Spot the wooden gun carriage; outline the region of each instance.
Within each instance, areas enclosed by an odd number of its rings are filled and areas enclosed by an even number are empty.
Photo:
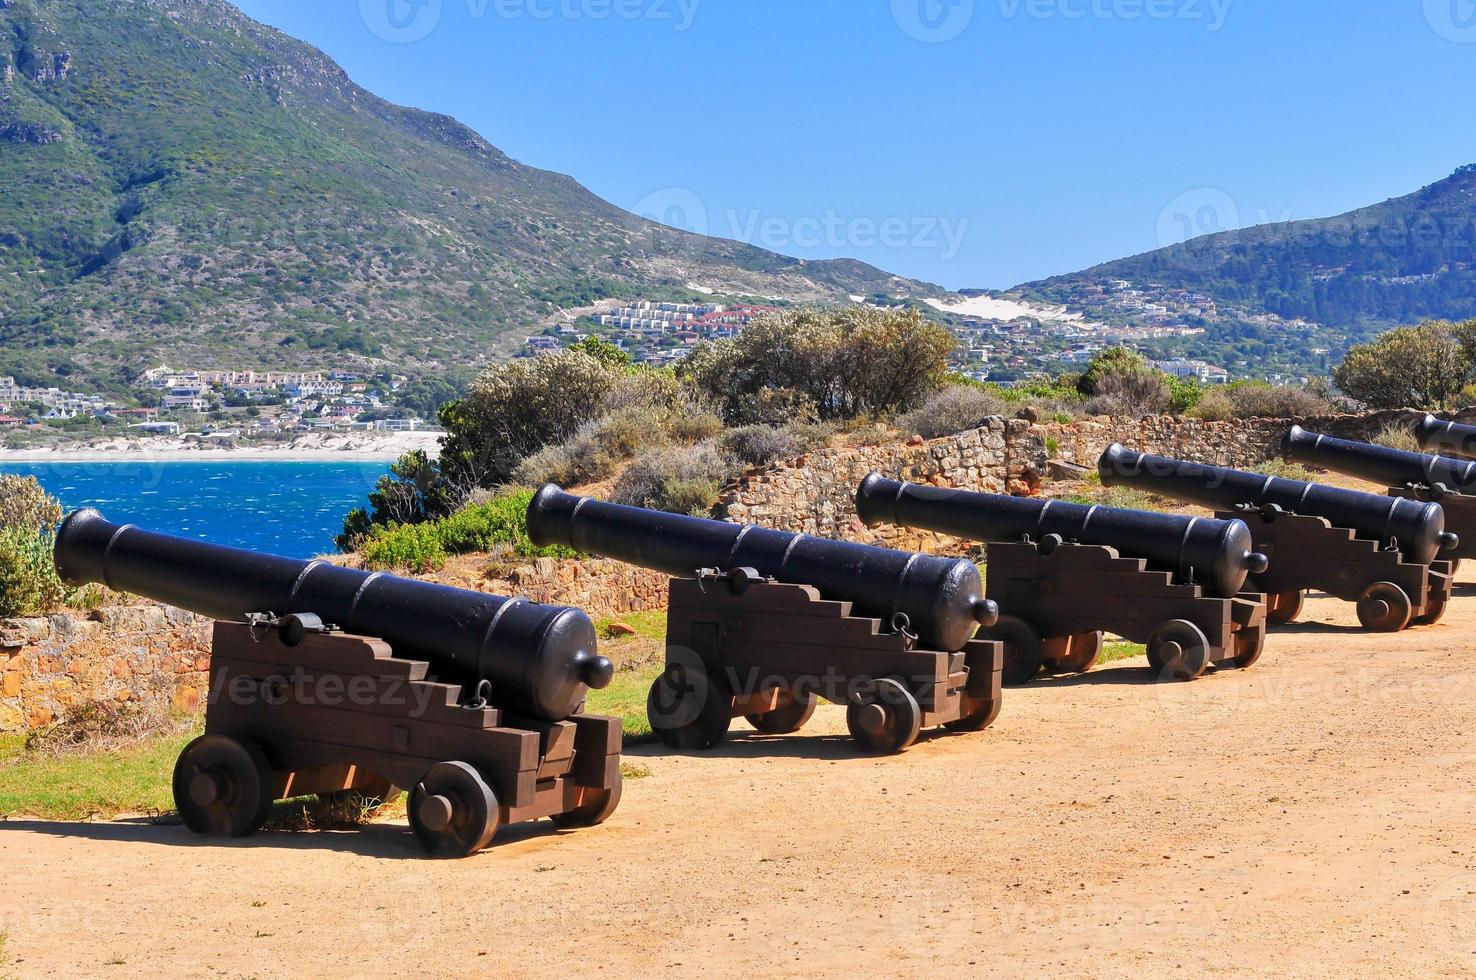
[[[1302,610],[1306,591],[1315,590],[1354,604],[1362,627],[1375,632],[1397,632],[1413,626],[1434,625],[1443,615],[1453,588],[1453,564],[1440,559],[1427,564],[1409,561],[1399,549],[1358,535],[1354,529],[1335,526],[1328,519],[1287,513],[1275,505],[1234,511],[1250,525],[1257,549],[1270,558],[1269,570],[1253,579],[1268,595],[1269,620],[1277,625],[1295,622]]]
[[[855,497],[858,516],[869,526],[889,523],[988,543],[987,598],[1007,613],[978,634],[1005,642],[1004,683],[1024,684],[1045,668],[1052,673],[1084,673],[1099,660],[1105,631],[1147,645],[1150,664],[1165,678],[1195,679],[1216,665],[1250,667],[1262,653],[1265,630],[1264,596],[1243,594],[1248,574],[1266,569],[1266,557],[1254,550],[1250,532],[1241,520],[1211,520],[1137,510],[1086,505],[1055,499],[1032,499],[906,483],[871,473],[860,484]]]
[[[1440,556],[1453,553],[1460,540],[1446,529],[1446,518],[1440,506],[1413,498],[1394,497],[1133,452],[1114,444],[1102,456],[1098,469],[1104,485],[1133,487],[1220,509],[1219,518],[1243,518],[1250,528],[1256,550],[1266,555],[1270,566],[1251,575],[1254,586],[1270,595],[1270,619],[1273,624],[1291,623],[1300,613],[1305,590],[1319,590],[1357,605],[1359,621],[1369,630],[1394,633],[1413,625],[1429,625],[1440,619],[1450,595],[1452,566]],[[1294,427],[1283,442],[1284,454],[1323,464],[1322,454],[1336,448]]]
[[[854,614],[851,602],[825,600],[813,586],[777,582],[748,568],[725,573],[710,571],[670,581],[666,669],[650,689],[648,713],[653,730],[667,745],[684,750],[705,750],[723,741],[734,718],[743,717],[760,733],[785,734],[799,731],[812,715],[819,699],[846,705],[848,729],[859,744],[876,753],[899,753],[915,742],[921,731],[941,726],[957,731],[980,731],[999,715],[1004,651],[1001,643],[975,639],[956,652],[919,648],[903,618],[893,624]]]
[[[621,720],[578,713],[564,721],[550,722],[520,717],[477,700],[460,705],[461,686],[430,680],[430,663],[396,657],[383,641],[333,632],[307,632],[299,639],[277,625],[216,623],[205,734],[185,748],[176,765],[173,782],[176,802],[185,824],[198,833],[244,837],[262,827],[275,800],[352,790],[387,802],[402,789],[409,789],[408,814],[413,831],[429,851],[440,856],[467,856],[487,846],[500,826],[546,817],[562,827],[594,826],[609,817],[621,799]]]
[[[583,611],[355,570],[323,561],[305,561],[232,549],[109,522],[94,510],[70,515],[58,532],[54,559],[61,579],[75,584],[101,582],[214,618],[215,628],[205,735],[185,747],[174,772],[174,800],[186,825],[198,833],[246,836],[262,826],[275,799],[351,790],[385,798],[397,787],[410,790],[409,819],[415,834],[433,854],[467,856],[485,847],[501,824],[548,816],[565,827],[601,823],[620,799],[621,722],[583,714],[587,691],[609,685],[614,666],[598,653],[594,625]]]
[[[1009,613],[980,634],[1003,641],[1007,652],[1004,682],[1018,685],[1031,679],[1044,667],[1048,673],[1082,673],[1094,666],[1102,650],[1104,631],[1146,645],[1150,667],[1165,679],[1191,680],[1219,667],[1248,668],[1258,661],[1264,649],[1267,609],[1264,595],[1245,593],[1229,598],[1213,597],[1201,585],[1176,583],[1172,573],[1150,570],[1145,559],[1120,557],[1113,547],[1067,543],[1050,534],[1040,542],[993,543],[988,546],[987,595]]]

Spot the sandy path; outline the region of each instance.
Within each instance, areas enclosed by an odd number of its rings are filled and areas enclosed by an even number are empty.
[[[1354,632],[1352,607],[1322,598],[1308,602],[1311,625],[1273,636],[1261,665],[1183,685],[1145,685],[1141,661],[1009,692],[1001,721],[986,734],[932,738],[898,758],[854,757],[838,709],[822,709],[806,734],[775,740],[743,735],[714,755],[674,758],[646,748],[632,753],[653,775],[628,782],[623,806],[605,827],[560,835],[545,826],[507,833],[498,847],[469,861],[421,860],[401,825],[335,835],[263,835],[243,844],[200,843],[178,827],[0,823],[0,928],[9,932],[10,968],[21,976],[135,974],[265,976],[305,973],[556,975],[808,976],[815,975],[1252,973],[1453,975],[1476,972],[1476,684],[1471,675],[1476,585],[1466,584],[1443,625],[1388,638]]]

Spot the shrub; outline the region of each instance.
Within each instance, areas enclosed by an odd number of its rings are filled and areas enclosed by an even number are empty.
[[[722,448],[738,462],[751,467],[762,467],[778,460],[796,457],[824,445],[832,433],[827,427],[816,425],[800,425],[781,427],[765,425],[752,425],[729,430],[722,436]]]
[[[44,490],[34,477],[0,474],[0,528],[10,528],[34,531],[48,530],[58,525],[64,516],[61,504]]]
[[[374,533],[364,544],[362,553],[365,567],[373,570],[400,569],[415,573],[425,573],[444,567],[447,556],[436,524],[390,525]]]
[[[1450,403],[1471,380],[1476,364],[1476,320],[1458,324],[1441,321],[1429,321],[1414,327],[1405,327],[1386,332],[1372,342],[1352,347],[1332,374],[1339,387],[1348,394],[1374,408],[1402,408],[1440,409]]]
[[[1081,374],[1077,381],[1077,388],[1080,393],[1089,396],[1103,395],[1108,393],[1101,387],[1109,377],[1119,374],[1131,374],[1152,370],[1148,360],[1140,353],[1124,346],[1116,346],[1106,349],[1092,358],[1085,372]]]
[[[518,557],[572,557],[575,553],[565,547],[539,548],[532,544],[527,527],[527,510],[535,494],[533,489],[518,489],[505,492],[485,503],[469,507],[456,515],[438,523],[444,548],[450,555],[505,549]]]
[[[445,480],[437,464],[422,450],[416,450],[404,455],[392,465],[391,472],[380,478],[369,495],[369,509],[355,508],[345,519],[343,531],[335,540],[341,552],[354,550],[378,527],[421,523],[450,513],[455,509],[460,493]]]
[[[570,487],[611,477],[621,463],[643,449],[664,443],[669,417],[665,410],[633,404],[610,415],[584,423],[570,439],[558,445],[547,447],[521,462],[513,474],[518,483],[533,485],[552,482]]]
[[[897,426],[905,432],[917,434],[930,439],[978,428],[988,417],[1013,415],[1008,403],[994,392],[982,387],[951,386],[933,393],[919,407],[897,418]]]
[[[1289,462],[1277,459],[1268,461],[1251,467],[1251,471],[1268,476],[1305,482],[1319,482],[1316,474],[1299,463]]]
[[[947,360],[958,341],[945,327],[925,321],[916,310],[882,310],[858,306],[832,310],[800,309],[771,314],[746,327],[735,339],[701,345],[682,363],[681,372],[722,406],[722,415],[729,425],[780,421],[775,400],[779,393],[791,420],[802,407],[812,406],[821,420],[837,420],[909,409],[942,384],[947,372]]]
[[[1138,418],[1148,415],[1162,414],[1171,407],[1172,395],[1167,376],[1160,371],[1146,366],[1115,369],[1100,375],[1094,386],[1093,397],[1087,402],[1087,410],[1095,414]]]
[[[720,490],[734,472],[736,462],[714,442],[705,442],[692,447],[674,447],[648,452],[637,459],[622,475],[612,490],[611,498],[614,502],[684,514],[706,514],[716,503]]]
[[[1229,394],[1225,391],[1217,388],[1205,392],[1192,411],[1192,415],[1207,421],[1223,421],[1235,417],[1235,406]]]
[[[574,551],[563,547],[539,548],[533,545],[527,531],[527,509],[534,495],[530,488],[504,492],[484,502],[470,505],[451,517],[415,525],[402,525],[378,529],[363,545],[362,554],[365,567],[373,569],[403,569],[418,573],[433,571],[443,567],[449,555],[490,552],[500,552],[522,557],[574,557]]]
[[[619,370],[582,351],[563,351],[492,366],[477,379],[466,397],[442,407],[440,418],[448,433],[442,442],[441,469],[454,484],[467,488],[494,485],[508,481],[519,462],[543,448],[570,439],[581,425],[601,414],[605,402],[622,376]]]
[[[1387,423],[1377,432],[1373,434],[1371,441],[1376,444],[1396,449],[1418,453],[1425,453],[1414,433],[1408,426],[1395,423]]]
[[[0,528],[0,617],[36,615],[52,611],[66,602],[67,590],[56,574],[53,557],[54,538],[50,530],[33,530],[21,527]]]
[[[1330,414],[1336,409],[1329,402],[1305,388],[1297,386],[1274,386],[1261,382],[1236,382],[1228,387],[1228,395],[1234,407],[1234,416],[1238,418],[1280,418],[1295,419]]]

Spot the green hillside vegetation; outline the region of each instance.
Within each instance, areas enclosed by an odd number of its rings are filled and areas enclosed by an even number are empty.
[[[484,360],[558,309],[610,297],[688,296],[691,281],[743,294],[840,301],[846,293],[937,293],[856,262],[808,262],[673,230],[635,217],[594,196],[570,178],[521,165],[451,118],[389,104],[357,86],[318,50],[252,21],[221,0],[8,0],[0,5],[0,286],[0,371],[36,383],[76,374],[113,387],[161,359],[194,365],[288,366],[314,359],[382,360],[410,368]]]
[[[1221,307],[1310,321],[1325,329],[1308,334],[1288,331],[1278,338],[1264,326],[1226,317],[1200,324],[1209,328],[1209,338],[1180,345],[1183,352],[1264,362],[1270,357],[1298,362],[1304,369],[1319,367],[1305,350],[1320,344],[1340,350],[1388,327],[1428,319],[1466,320],[1476,315],[1476,164],[1415,193],[1332,218],[1278,223],[1204,236],[1181,244],[1020,287],[1021,295],[1072,306],[1086,283],[1107,278],[1199,292],[1212,297]]]

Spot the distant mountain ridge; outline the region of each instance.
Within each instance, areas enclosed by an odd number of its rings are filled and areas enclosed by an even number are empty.
[[[1271,224],[1205,236],[1144,254],[1104,263],[1081,272],[1026,284],[1009,293],[1032,299],[1062,303],[1079,310],[1089,307],[1088,291],[1104,279],[1192,292],[1215,300],[1221,315],[1210,324],[1223,335],[1241,330],[1248,321],[1263,315],[1310,323],[1320,341],[1343,347],[1392,326],[1431,318],[1464,319],[1476,317],[1476,164],[1413,193],[1331,218]]]
[[[164,356],[174,363],[264,366],[337,358],[372,358],[411,368],[482,359],[557,310],[603,298],[681,297],[695,284],[734,294],[843,302],[847,295],[930,296],[943,291],[852,261],[800,261],[747,245],[690,234],[637,217],[595,196],[569,177],[523,166],[452,118],[389,104],[354,84],[340,67],[316,49],[251,20],[224,0],[0,0],[0,368],[33,380],[69,373],[115,383]]]

